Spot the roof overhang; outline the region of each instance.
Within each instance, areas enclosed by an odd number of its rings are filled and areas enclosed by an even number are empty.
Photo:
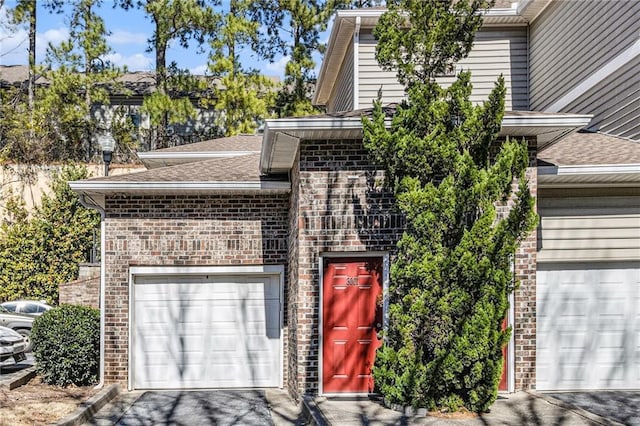
[[[380,18],[387,10],[382,8],[362,9],[338,10],[335,15],[324,58],[318,76],[316,88],[311,101],[315,105],[325,105],[328,100],[337,79],[340,68],[349,47],[352,43],[357,19],[361,29],[374,28]],[[527,19],[519,15],[517,8],[494,8],[484,12],[484,19],[483,26],[487,27],[496,26],[522,26],[527,25]]]
[[[582,165],[560,166],[538,166],[538,188],[607,187],[635,187],[640,186],[640,164],[616,164],[612,165]]]
[[[227,158],[258,153],[255,151],[228,151],[206,152],[176,152],[168,151],[166,152],[152,151],[140,152],[137,155],[143,163],[148,169],[171,166],[190,163],[218,158]]]
[[[519,0],[517,7],[517,13],[528,22],[533,22],[552,1],[553,0]]]
[[[274,180],[248,181],[174,182],[170,181],[164,182],[107,181],[84,180],[69,182],[70,188],[79,194],[90,197],[99,207],[104,208],[105,196],[122,195],[200,195],[228,193],[236,194],[253,193],[290,193],[291,186],[289,182]]]
[[[288,172],[293,167],[300,140],[311,139],[359,139],[363,137],[362,126],[362,119],[358,117],[303,117],[266,120],[263,138],[263,143],[260,161],[260,171],[267,174]],[[526,137],[537,137],[539,149],[572,132],[582,128],[590,122],[592,116],[584,114],[566,114],[528,113],[524,115],[520,113],[510,114],[506,112],[504,118],[499,136]],[[385,122],[387,127],[391,127],[391,118],[387,118]]]

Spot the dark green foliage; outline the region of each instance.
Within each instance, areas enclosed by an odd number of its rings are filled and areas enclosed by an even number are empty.
[[[58,285],[76,279],[79,263],[86,261],[86,253],[92,246],[100,218],[97,213],[82,206],[78,199],[78,195],[72,191],[67,182],[88,178],[88,173],[85,167],[68,166],[62,169],[61,173],[54,178],[51,188],[53,196],[43,196],[41,204],[30,218],[24,208],[14,201],[7,204],[10,209],[10,220],[0,225],[0,300],[22,299],[45,299],[50,303],[58,303]]]
[[[394,190],[398,206],[407,218],[406,230],[398,246],[397,257],[391,269],[389,327],[384,345],[378,353],[374,373],[377,387],[389,402],[433,409],[485,411],[495,401],[502,368],[502,347],[507,343],[510,331],[501,331],[501,325],[508,308],[508,296],[516,286],[511,269],[512,258],[520,242],[535,225],[534,201],[528,189],[524,173],[529,162],[526,142],[497,140],[504,112],[505,83],[500,77],[490,97],[483,105],[475,106],[468,100],[471,93],[470,74],[463,71],[449,88],[442,88],[434,77],[468,54],[475,34],[481,23],[477,10],[491,3],[484,1],[457,2],[436,0],[418,2],[394,1],[388,14],[383,15],[375,33],[379,40],[377,55],[382,66],[397,70],[399,79],[406,84],[407,101],[399,105],[389,129],[385,128],[383,108],[377,102],[372,121],[364,120],[364,142],[375,160],[385,168],[388,185]]]
[[[34,347],[34,353],[38,372],[46,383],[61,386],[75,385],[79,386],[90,385],[97,382],[99,369],[100,317],[98,309],[74,305],[62,305],[48,311],[34,321],[31,336]]]

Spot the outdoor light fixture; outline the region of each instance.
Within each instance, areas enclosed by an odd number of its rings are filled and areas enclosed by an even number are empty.
[[[109,169],[109,165],[112,159],[112,154],[114,150],[116,142],[109,130],[103,129],[99,130],[96,136],[98,144],[100,145],[102,151],[105,168],[105,176],[108,176]]]

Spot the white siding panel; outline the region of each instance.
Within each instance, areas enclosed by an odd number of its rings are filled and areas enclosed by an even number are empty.
[[[538,204],[541,221],[539,232],[539,250],[538,258],[540,262],[618,260],[640,260],[640,197],[568,197],[566,198],[539,198]]]
[[[504,76],[507,91],[505,105],[507,110],[526,110],[528,105],[527,40],[526,29],[519,27],[484,29],[478,32],[473,49],[468,57],[459,62],[458,69],[471,70],[474,89],[471,100],[477,104],[486,100],[500,73]],[[359,80],[360,85],[359,94],[360,108],[370,107],[381,90],[383,103],[397,102],[404,98],[404,89],[397,81],[394,72],[385,72],[379,67],[375,57],[375,48],[376,42],[371,32],[362,31],[360,35]],[[441,84],[450,84],[454,78],[440,78]]]
[[[640,31],[640,2],[624,0],[568,0],[553,2],[530,27],[530,109],[543,111],[581,82],[632,45],[638,38]]]
[[[347,52],[332,92],[327,103],[327,112],[332,113],[334,112],[349,111],[353,109],[353,63],[353,44],[351,44]]]

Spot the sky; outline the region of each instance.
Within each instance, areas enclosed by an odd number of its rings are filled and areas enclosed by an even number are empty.
[[[153,28],[152,22],[146,18],[143,12],[137,9],[125,11],[119,8],[112,8],[113,1],[106,0],[100,10],[107,28],[111,33],[106,39],[114,51],[105,58],[118,66],[127,66],[129,71],[152,71],[154,67],[154,53],[146,51]],[[7,20],[6,9],[14,7],[17,0],[5,0],[3,8],[0,12],[0,65],[27,65],[28,32],[26,27],[9,29],[6,24]],[[69,35],[67,22],[68,18],[63,14],[52,14],[42,8],[38,1],[37,20],[36,60],[39,64],[44,60],[47,43],[57,44],[67,39]],[[176,61],[180,69],[187,69],[193,74],[204,74],[206,70],[207,53],[199,53],[197,48],[183,49],[176,42],[168,51],[167,62]],[[241,60],[245,67],[259,69],[263,75],[283,77],[284,70],[288,57],[277,57],[274,63],[263,61],[248,52]],[[317,70],[320,64],[320,58],[316,58]],[[328,31],[320,37],[328,39]]]

